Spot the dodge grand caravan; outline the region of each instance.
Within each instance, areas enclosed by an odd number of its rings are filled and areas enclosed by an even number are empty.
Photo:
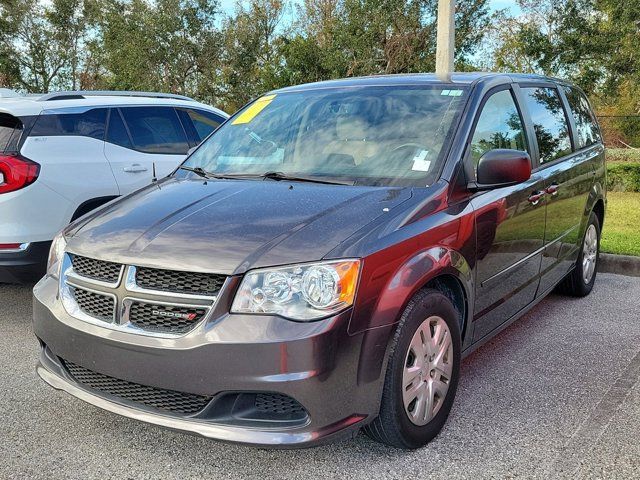
[[[556,288],[575,296],[586,296],[594,285],[605,206],[605,155],[597,123],[583,92],[565,82],[536,76],[493,74],[461,74],[444,83],[429,75],[385,76],[324,82],[276,90],[248,105],[217,130],[171,175],[76,221],[54,239],[47,274],[34,288],[34,329],[42,348],[37,373],[49,384],[94,405],[131,418],[216,439],[266,446],[308,446],[362,430],[375,439],[400,448],[418,448],[434,438],[444,425],[456,394],[461,358],[506,327]]]

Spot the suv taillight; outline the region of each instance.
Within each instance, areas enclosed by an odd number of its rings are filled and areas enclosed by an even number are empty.
[[[35,181],[39,175],[40,165],[19,155],[4,155],[0,154],[0,194],[14,191],[26,187]]]

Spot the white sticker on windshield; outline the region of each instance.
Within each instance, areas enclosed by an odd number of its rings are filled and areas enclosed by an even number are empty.
[[[441,92],[441,96],[448,96],[457,97],[462,95],[463,91],[458,89],[456,90],[442,90]]]
[[[415,171],[420,171],[424,172],[429,171],[431,161],[425,159],[428,155],[428,150],[422,149],[416,155],[413,159],[413,163],[412,170]]]

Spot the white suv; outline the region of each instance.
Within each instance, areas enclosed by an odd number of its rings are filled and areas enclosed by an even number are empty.
[[[19,282],[35,280],[43,274],[50,242],[58,231],[76,218],[121,195],[127,194],[151,182],[154,174],[159,178],[172,172],[185,158],[189,150],[198,144],[228,117],[226,113],[183,96],[136,92],[62,92],[49,94],[21,96],[5,89],[0,89],[0,282]]]

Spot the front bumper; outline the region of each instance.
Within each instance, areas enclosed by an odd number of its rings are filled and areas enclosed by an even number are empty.
[[[127,417],[220,440],[272,447],[304,447],[354,433],[378,413],[381,381],[358,382],[358,371],[362,335],[348,336],[347,329],[350,311],[315,323],[297,323],[270,316],[223,315],[182,337],[170,339],[149,337],[116,331],[83,322],[68,315],[57,297],[57,281],[46,276],[34,289],[34,331],[43,346],[37,372],[44,381],[56,388],[101,408]],[[62,359],[118,379],[152,387],[218,398],[231,392],[271,392],[289,396],[302,405],[308,414],[306,421],[296,425],[268,422],[240,425],[233,419],[223,420],[173,414],[112,396],[78,383],[65,368]]]

